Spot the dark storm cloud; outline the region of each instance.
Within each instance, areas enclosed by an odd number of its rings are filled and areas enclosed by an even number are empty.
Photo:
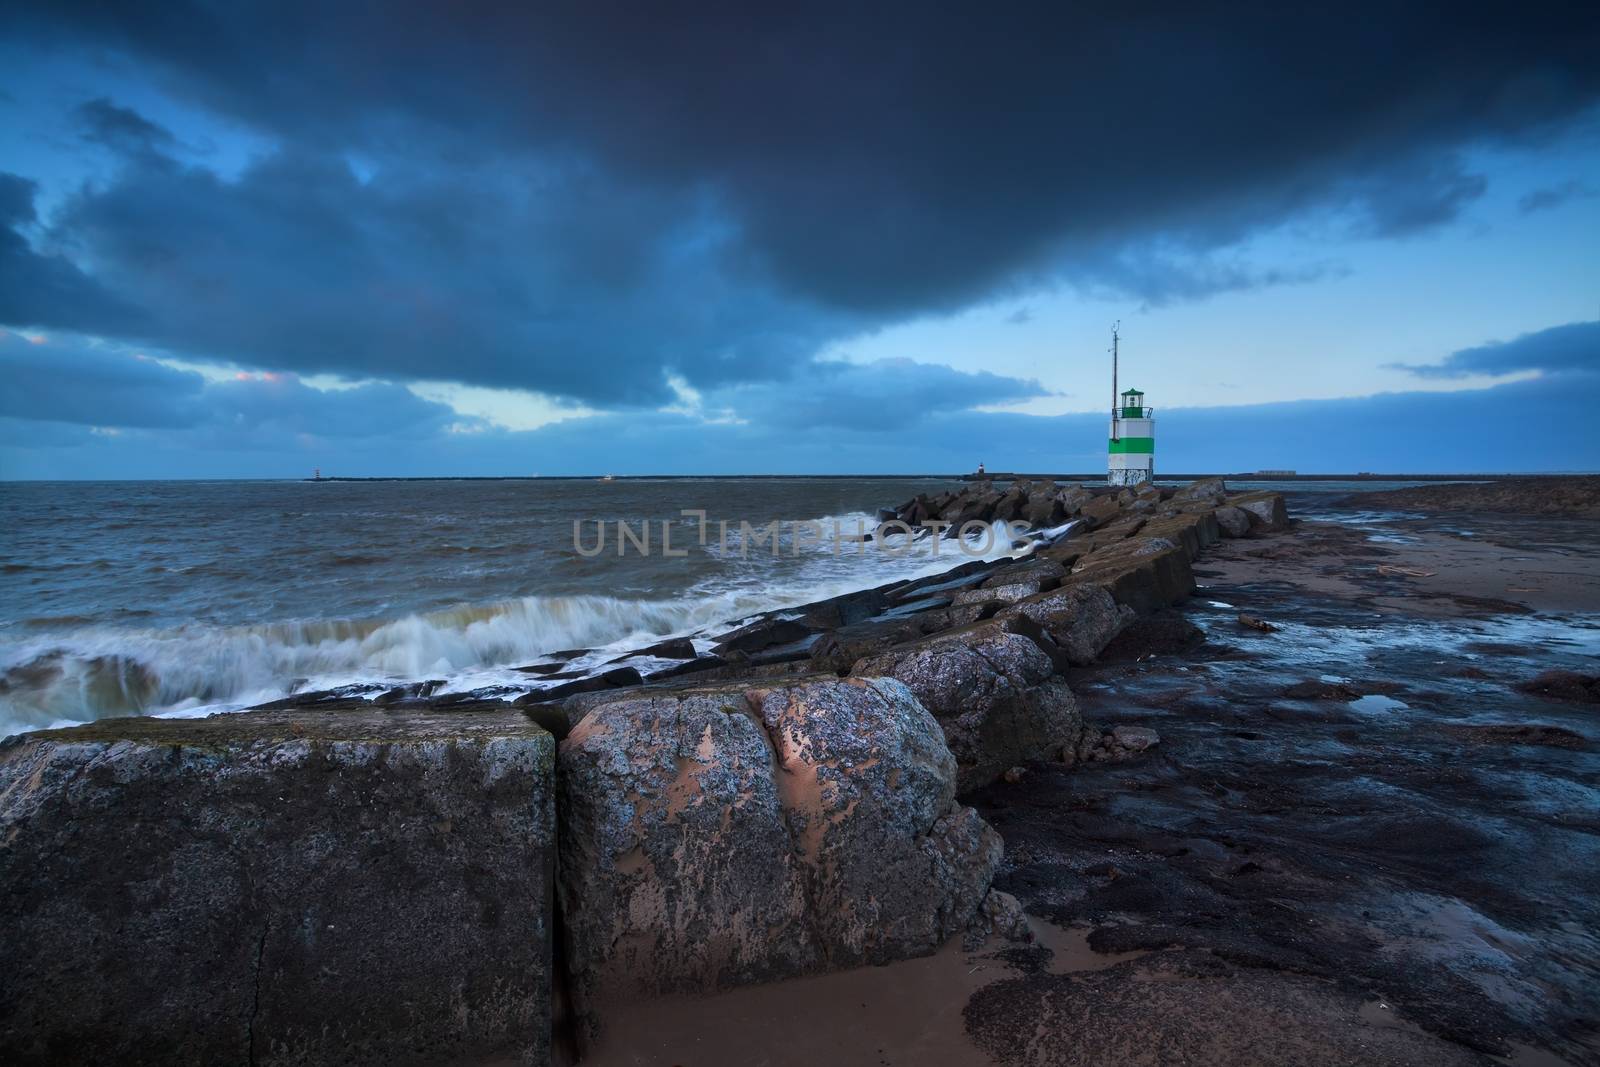
[[[142,317],[122,299],[109,294],[101,283],[85,274],[64,255],[37,252],[22,231],[36,222],[34,203],[36,183],[17,175],[0,171],[0,323],[18,326],[118,331],[138,326]]]
[[[1390,365],[1429,378],[1458,378],[1476,374],[1500,375],[1532,370],[1550,373],[1600,371],[1600,321],[1572,323],[1522,335],[1510,341],[1496,342],[1457,351],[1438,364],[1427,365],[1395,364]]]
[[[1375,236],[1403,236],[1454,219],[1485,187],[1461,162],[1463,148],[1541,138],[1594,103],[1600,90],[1600,21],[1591,5],[1234,7],[1223,13],[1187,5],[1003,11],[880,3],[835,11],[488,4],[62,4],[39,4],[13,28],[53,44],[125,53],[187,102],[257,129],[282,149],[230,183],[138,148],[120,179],[82,194],[55,223],[55,240],[84,250],[98,280],[149,310],[150,336],[178,350],[268,366],[515,384],[601,403],[660,400],[666,367],[698,386],[781,378],[828,340],[912,315],[939,313],[1052,280],[1119,290],[1153,303],[1315,276],[1314,269],[1218,267],[1208,255],[1283,221],[1319,211]],[[363,182],[342,165],[347,152],[371,161],[375,177]],[[1179,250],[1176,260],[1128,253],[1154,241]]]
[[[103,97],[86,102],[78,108],[77,116],[83,129],[83,139],[121,152],[134,153],[167,150],[176,146],[176,140],[169,131],[130,109],[118,106]]]
[[[293,375],[239,374],[233,380],[214,381],[192,371],[171,367],[142,353],[74,338],[31,338],[5,333],[0,334],[0,417],[39,423],[63,423],[101,430],[173,431],[192,447],[277,448],[297,434],[336,439],[414,435],[423,439],[450,432],[482,430],[482,424],[456,415],[448,406],[423,399],[399,386],[379,382],[337,391],[309,387]]]
[[[673,371],[702,386],[785,377],[848,320],[777,292],[728,256],[725,243],[701,229],[705,202],[694,193],[619,185],[582,165],[455,168],[447,174],[383,169],[364,182],[342,158],[284,150],[257,160],[232,181],[150,150],[125,159],[116,180],[73,195],[55,216],[51,232],[58,241],[92,249],[98,278],[146,310],[150,321],[140,338],[194,357],[297,372],[335,372],[354,377],[433,378],[528,388],[598,403],[652,403],[670,398],[665,375]]]

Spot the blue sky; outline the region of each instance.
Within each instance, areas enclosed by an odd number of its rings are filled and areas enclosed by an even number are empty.
[[[1600,82],[1595,15],[1527,5],[1440,25],[1424,11],[1386,6],[1371,17],[988,16],[885,7],[848,16],[592,17],[491,6],[459,22],[433,5],[372,15],[314,5],[173,5],[139,9],[44,5],[7,16],[0,60],[0,478],[293,477],[309,474],[902,473],[996,469],[1091,471],[1102,466],[1110,323],[1122,322],[1124,376],[1157,408],[1158,470],[1481,471],[1600,469]]]

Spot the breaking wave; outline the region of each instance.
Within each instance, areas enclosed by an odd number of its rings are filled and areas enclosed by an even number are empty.
[[[112,714],[155,714],[238,709],[298,692],[355,683],[435,679],[482,684],[484,672],[531,663],[553,651],[582,648],[604,650],[608,655],[671,635],[692,633],[757,614],[823,599],[901,578],[939,572],[965,560],[952,550],[936,560],[907,558],[869,567],[837,563],[797,576],[791,585],[775,587],[758,580],[733,588],[694,590],[676,599],[630,599],[600,595],[526,596],[386,619],[305,620],[225,627],[188,625],[169,629],[90,627],[18,641],[0,650],[0,735],[85,721]],[[1011,554],[1010,544],[997,539],[990,556]]]

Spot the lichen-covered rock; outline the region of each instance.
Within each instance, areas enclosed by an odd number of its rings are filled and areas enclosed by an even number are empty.
[[[1109,592],[1097,585],[1084,583],[1040,594],[1021,601],[1002,611],[997,618],[1004,620],[1013,616],[1022,616],[1040,625],[1075,665],[1090,664],[1104,647],[1136,617],[1134,611],[1116,602]]]
[[[21,736],[0,746],[0,906],[0,1058],[9,1063],[244,1063],[273,1064],[549,1061],[555,741],[519,712],[451,713],[364,710],[254,712],[200,720],[110,719],[79,728]]]
[[[1066,684],[1052,679],[1054,663],[1037,643],[993,621],[946,633],[861,660],[851,670],[858,677],[890,677],[902,681],[939,722],[958,767],[958,790],[963,793],[996,780],[1008,768],[1022,761],[1055,758],[1065,745],[1074,744],[1083,727],[1074,696]]]
[[[955,764],[936,722],[904,685],[889,679],[811,678],[763,688],[735,685],[625,696],[593,708],[561,745],[561,894],[575,1004],[589,1027],[606,998],[696,992],[926,954],[965,926],[986,891],[1000,855],[1000,839],[974,813],[955,804]]]
[[[995,602],[1014,602],[1036,594],[1041,590],[1038,581],[1023,580],[1015,582],[992,586],[986,585],[980,588],[964,590],[955,594],[952,602],[954,606]]]

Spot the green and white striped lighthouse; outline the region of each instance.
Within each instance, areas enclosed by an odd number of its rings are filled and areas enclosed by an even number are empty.
[[[1136,485],[1153,480],[1154,455],[1153,410],[1144,405],[1144,393],[1133,388],[1117,393],[1119,329],[1113,328],[1113,406],[1108,447],[1108,483],[1112,485]]]

